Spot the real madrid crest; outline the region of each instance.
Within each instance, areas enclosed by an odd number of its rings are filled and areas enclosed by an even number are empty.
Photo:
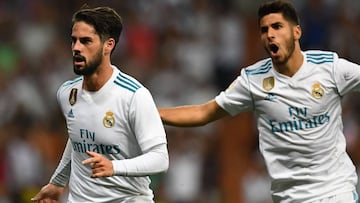
[[[312,86],[312,96],[317,99],[319,99],[323,97],[325,92],[324,91],[324,90],[319,83],[314,83]]]
[[[268,77],[263,80],[263,89],[267,91],[269,91],[274,88],[275,82],[274,77],[272,76],[270,77]]]
[[[110,111],[108,111],[103,119],[103,124],[106,128],[110,128],[114,126],[115,124],[115,122],[114,113]]]
[[[73,88],[72,90],[71,88],[71,91],[69,95],[69,101],[70,105],[74,105],[76,103],[77,99],[77,90],[78,92],[77,88]]]

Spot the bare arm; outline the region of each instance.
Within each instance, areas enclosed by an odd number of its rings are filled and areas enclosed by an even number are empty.
[[[192,127],[205,125],[211,122],[219,119],[229,114],[221,108],[215,101],[216,100],[212,100],[206,103],[197,105],[191,105],[181,106],[169,108],[158,108],[162,120],[164,124],[169,125],[181,127]]]

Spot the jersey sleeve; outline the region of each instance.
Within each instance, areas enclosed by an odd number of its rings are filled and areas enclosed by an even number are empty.
[[[67,183],[70,177],[71,167],[71,149],[72,151],[71,145],[72,145],[69,139],[68,140],[61,159],[59,164],[55,171],[50,180],[50,183],[60,186],[62,186],[64,187]]]
[[[114,175],[129,176],[145,176],[159,173],[164,172],[168,169],[169,165],[169,160],[167,146],[165,143],[158,145],[151,148],[148,151],[141,155],[131,159],[119,160],[112,160],[114,171]]]
[[[355,91],[360,91],[360,65],[351,62],[347,60],[343,59],[340,58],[334,66],[334,75],[335,81],[337,85],[338,91],[341,96],[343,96],[350,92]]]
[[[70,177],[71,167],[71,149],[72,151],[71,145],[72,145],[69,139],[68,139],[61,159],[60,162],[55,171],[50,179],[50,183],[60,186],[64,187],[67,183]],[[61,94],[63,91],[63,85],[58,88],[56,95],[57,101],[62,112],[63,112],[63,108],[61,104]]]
[[[63,103],[64,105],[65,95],[64,97],[66,89],[65,88],[63,83],[58,89],[56,93],[56,97],[58,105],[62,113],[63,111],[64,113],[64,108]],[[68,95],[67,96],[68,98]]]
[[[164,127],[154,101],[149,91],[145,88],[140,88],[136,93],[133,99],[132,103],[130,107],[130,116],[132,127],[141,149],[145,151],[152,147],[163,143],[167,143],[165,131]]]
[[[215,100],[219,105],[221,107],[231,115],[233,116],[238,114],[238,113],[246,111],[250,111],[253,107],[253,103],[251,95],[249,89],[249,82],[246,74],[245,69],[242,69],[240,77],[239,75],[226,90],[221,92],[215,99]]]
[[[148,175],[165,171],[168,169],[169,162],[165,130],[156,107],[156,106],[150,93],[146,88],[140,88],[135,94],[130,107],[130,122],[139,145],[143,154],[137,157],[130,159],[113,161],[115,175],[137,176],[140,175]]]
[[[57,102],[61,111],[63,112],[63,110],[61,104],[61,97],[62,87],[59,87],[56,93],[56,96]]]

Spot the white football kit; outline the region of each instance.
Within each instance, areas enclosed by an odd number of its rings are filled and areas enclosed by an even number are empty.
[[[69,191],[68,202],[78,203],[83,202],[94,202],[98,203],[105,202],[153,202],[153,191],[149,188],[150,180],[149,175],[165,171],[168,167],[168,155],[165,131],[158,112],[150,92],[137,81],[128,75],[121,72],[113,66],[113,75],[99,91],[90,92],[83,89],[83,76],[71,81],[66,82],[58,89],[57,98],[66,120],[69,137],[63,156],[50,182],[57,185],[64,186],[69,182]],[[85,151],[91,151],[99,153],[111,160],[114,168],[114,176],[102,178],[91,178],[92,171],[90,164],[84,166],[81,162],[90,157]]]
[[[262,60],[246,68],[242,69],[241,74],[229,87],[226,91],[221,92],[215,99],[218,104],[232,116],[245,111],[254,111],[257,119],[257,125],[259,133],[259,148],[265,160],[268,171],[272,181],[271,188],[272,196],[274,203],[308,203],[334,195],[354,191],[357,183],[357,176],[355,168],[346,151],[346,144],[343,132],[341,100],[344,95],[353,91],[360,91],[360,66],[338,57],[337,53],[320,51],[303,51],[304,61],[301,67],[295,75],[288,77],[279,73],[274,69],[270,58]]]

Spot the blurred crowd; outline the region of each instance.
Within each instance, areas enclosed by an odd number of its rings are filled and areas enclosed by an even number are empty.
[[[151,92],[159,107],[201,103],[210,99],[226,88],[239,73],[240,69],[266,56],[260,44],[257,26],[257,7],[262,0],[131,0],[126,1],[110,0],[61,0],[54,1],[40,0],[13,0],[0,2],[0,184],[0,203],[26,203],[49,179],[60,159],[67,137],[65,121],[59,110],[56,99],[56,91],[63,81],[76,77],[72,69],[71,44],[70,35],[72,14],[86,3],[90,6],[111,6],[117,10],[123,18],[124,28],[120,41],[112,57],[114,64],[120,69],[141,81]],[[226,195],[222,182],[223,178],[219,144],[226,130],[218,130],[225,120],[197,128],[182,128],[166,127],[170,157],[170,167],[167,173],[152,177],[152,186],[155,192],[156,202],[169,203],[223,203]],[[348,0],[304,0],[294,2],[300,14],[303,33],[301,42],[303,50],[312,49],[334,50],[342,57],[360,64],[360,1]],[[238,202],[227,201],[226,203],[270,203],[269,180],[257,147],[257,133],[252,120],[245,128],[249,129],[251,139],[244,143],[234,143],[240,148],[247,146],[247,162],[242,164],[241,176],[234,176],[233,180],[238,187],[233,189],[239,194]],[[360,98],[358,93],[344,97],[344,129],[348,144],[348,150],[360,172]],[[243,154],[231,153],[224,155],[235,160]],[[248,136],[239,131],[236,136]]]

